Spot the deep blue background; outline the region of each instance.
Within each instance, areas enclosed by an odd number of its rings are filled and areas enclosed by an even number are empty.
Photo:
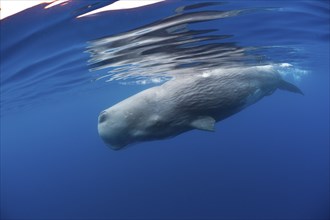
[[[141,90],[147,86],[126,86],[115,83],[106,83],[96,86],[92,84],[86,65],[88,54],[82,53],[87,40],[132,29],[169,15],[174,9],[188,1],[173,1],[162,5],[133,10],[143,19],[125,20],[130,11],[111,14],[118,20],[104,21],[109,12],[80,22],[67,17],[72,8],[56,9],[48,13],[37,7],[31,10],[35,12],[43,11],[38,15],[27,11],[1,22],[1,76],[6,78],[31,65],[32,60],[64,48],[68,50],[67,57],[59,57],[55,64],[73,57],[73,68],[64,67],[57,69],[64,77],[50,77],[44,82],[37,82],[29,87],[18,87],[29,83],[31,79],[25,77],[40,71],[44,74],[48,61],[30,70],[23,71],[26,75],[13,78],[9,81],[2,81],[2,88],[19,88],[11,93],[1,92],[2,101],[1,132],[1,219],[8,219],[208,219],[329,219],[329,20],[329,1],[239,1],[227,5],[225,9],[271,6],[282,7],[289,11],[274,19],[268,14],[255,14],[247,19],[237,17],[220,22],[223,33],[235,33],[235,40],[242,45],[283,45],[295,43],[306,52],[296,63],[310,72],[297,85],[304,91],[305,97],[280,90],[236,115],[217,124],[215,133],[192,131],[168,140],[142,143],[122,151],[112,151],[103,144],[97,133],[97,117],[100,111]],[[42,90],[36,95],[38,102],[29,97],[18,102],[11,102],[10,98]],[[62,83],[69,78],[78,79],[78,84]],[[54,81],[62,86],[53,91],[45,89],[53,86]],[[35,35],[25,40],[24,35],[34,31]],[[56,27],[41,29],[59,21]],[[50,17],[48,23],[37,16]],[[26,24],[21,19],[30,19],[32,23]],[[35,48],[44,48],[35,54]],[[7,101],[11,108],[6,110]],[[73,74],[65,76],[66,71]],[[211,22],[203,25],[215,25]],[[67,49],[68,44],[74,49]],[[285,60],[285,53],[280,59]],[[63,93],[62,88],[69,92]]]

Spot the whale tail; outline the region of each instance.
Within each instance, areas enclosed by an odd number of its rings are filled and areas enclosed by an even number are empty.
[[[304,95],[304,93],[296,86],[284,80],[280,80],[279,86],[278,87],[279,89],[288,91],[301,94],[302,95]]]

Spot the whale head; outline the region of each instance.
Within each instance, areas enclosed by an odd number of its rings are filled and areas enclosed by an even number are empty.
[[[153,107],[147,104],[150,102],[147,95],[142,97],[139,95],[137,96],[131,97],[121,102],[116,104],[100,113],[98,119],[98,132],[103,141],[113,150],[118,150],[137,142],[148,140],[157,139],[158,135],[157,130],[161,133],[163,132],[162,127],[163,120],[161,118],[157,112],[156,114]]]
[[[108,109],[103,111],[99,114],[98,121],[98,131],[99,135],[102,139],[110,148],[114,150],[118,150],[124,147],[130,143],[128,136],[129,136],[130,131],[130,127],[125,118],[125,115],[121,112],[113,111],[112,109]]]

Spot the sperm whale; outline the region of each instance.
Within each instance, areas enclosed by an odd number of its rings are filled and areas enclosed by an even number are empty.
[[[292,84],[282,79],[281,75],[274,69],[272,65],[261,66],[226,68],[207,71],[201,73],[177,76],[161,85],[150,88],[140,92],[124,100],[101,112],[98,118],[98,133],[105,143],[111,148],[115,150],[119,150],[132,143],[154,140],[158,140],[173,137],[193,129],[209,131],[214,131],[214,124],[242,110],[250,105],[255,103],[265,96],[270,96],[276,89],[286,90],[291,92],[303,94],[299,88]]]

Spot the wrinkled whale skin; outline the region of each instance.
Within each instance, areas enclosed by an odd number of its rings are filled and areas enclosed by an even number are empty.
[[[98,131],[102,139],[113,149],[118,150],[129,144],[137,142],[162,139],[172,137],[193,129],[197,129],[209,131],[213,131],[215,122],[220,121],[240,111],[250,105],[256,102],[265,96],[272,94],[277,88],[303,94],[297,87],[283,80],[278,72],[273,69],[271,65],[263,66],[240,68],[231,68],[208,71],[201,74],[192,74],[179,76],[161,85],[147,89],[128,98],[101,112],[99,116]]]

